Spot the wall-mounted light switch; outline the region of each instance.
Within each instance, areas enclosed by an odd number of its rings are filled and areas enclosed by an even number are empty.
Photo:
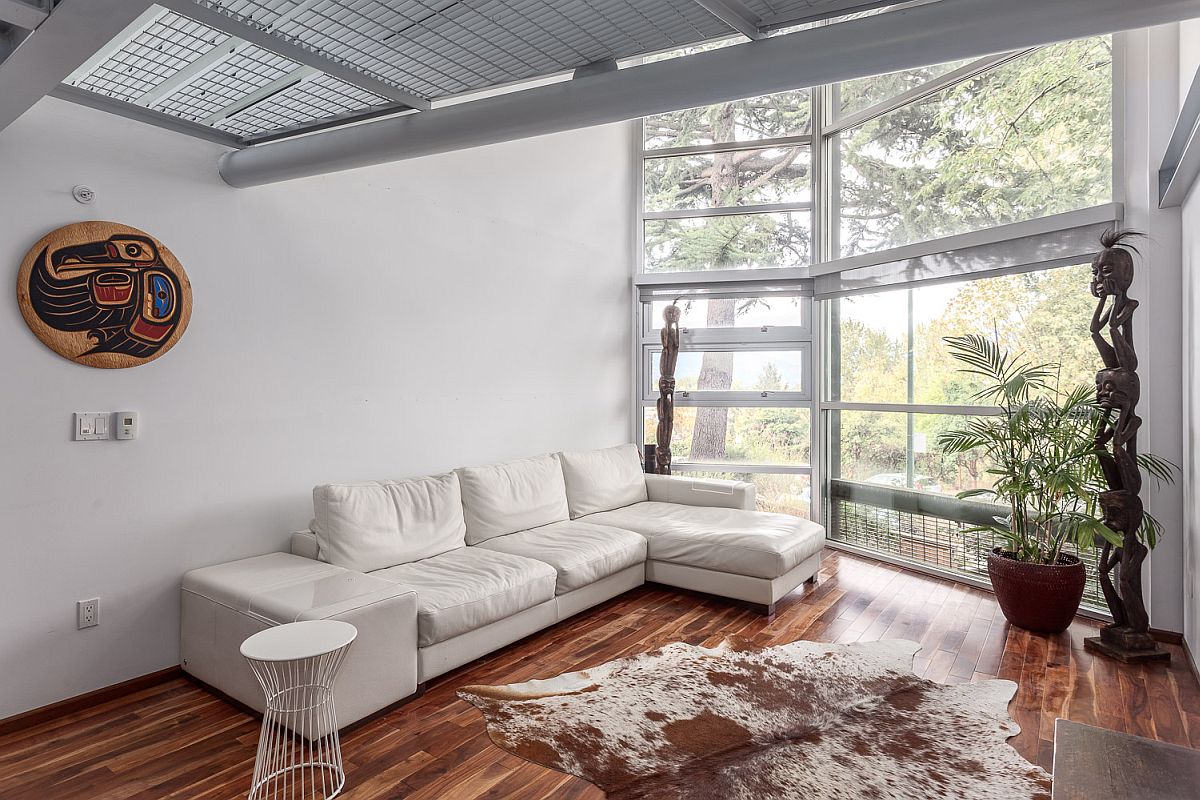
[[[74,412],[74,440],[83,441],[106,440],[110,438],[109,422],[111,415],[107,412]]]
[[[136,439],[138,435],[138,412],[134,411],[121,411],[116,413],[116,438],[119,440],[129,440]]]

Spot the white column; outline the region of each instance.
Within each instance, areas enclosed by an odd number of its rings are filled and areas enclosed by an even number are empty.
[[[1139,411],[1144,421],[1139,440],[1139,451],[1156,454],[1182,466],[1183,380],[1183,298],[1180,209],[1158,209],[1157,171],[1178,112],[1179,82],[1178,23],[1125,33],[1123,76],[1118,85],[1118,101],[1123,108],[1124,146],[1118,157],[1118,186],[1124,185],[1125,225],[1147,235],[1134,243],[1142,253],[1131,294],[1142,303],[1135,321],[1135,337],[1143,391]],[[1151,555],[1144,578],[1152,627],[1177,632],[1183,630],[1184,558],[1183,476],[1179,475],[1175,485],[1158,488],[1152,480],[1145,482],[1143,497],[1147,510],[1164,525],[1165,535]]]
[[[1183,432],[1184,444],[1183,477],[1185,517],[1183,535],[1184,562],[1183,567],[1184,594],[1183,630],[1192,654],[1200,653],[1200,603],[1197,596],[1200,582],[1200,497],[1196,491],[1199,462],[1196,442],[1200,441],[1200,312],[1200,194],[1193,189],[1184,201],[1181,211],[1183,241],[1183,356],[1184,362],[1183,399],[1185,414]],[[1180,23],[1179,106],[1180,108],[1200,65],[1200,19]]]

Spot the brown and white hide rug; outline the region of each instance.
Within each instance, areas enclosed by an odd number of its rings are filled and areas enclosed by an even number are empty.
[[[1022,758],[1006,741],[1021,730],[1006,711],[1017,685],[1001,680],[946,686],[917,677],[910,668],[919,645],[905,640],[842,645],[801,641],[757,650],[726,642],[712,649],[677,642],[654,651],[550,679],[503,686],[468,686],[458,695],[482,710],[493,743],[535,763],[584,778],[606,791],[612,800],[759,800],[815,798],[895,800],[1049,798],[1050,775]]]

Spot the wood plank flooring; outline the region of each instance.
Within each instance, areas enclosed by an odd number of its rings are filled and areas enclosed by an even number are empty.
[[[468,684],[522,681],[587,667],[673,641],[713,644],[732,634],[764,645],[802,639],[842,642],[905,638],[923,643],[914,668],[931,680],[952,683],[1001,677],[1019,682],[1011,713],[1024,730],[1010,742],[1024,756],[1050,769],[1054,721],[1058,716],[1200,749],[1200,691],[1177,646],[1170,665],[1124,666],[1084,652],[1083,637],[1095,634],[1096,624],[1079,618],[1070,631],[1055,637],[1038,636],[1007,625],[990,593],[830,550],[817,586],[806,585],[779,604],[771,619],[718,599],[656,587],[641,588],[433,681],[423,696],[351,731],[343,739],[348,778],[346,800],[600,799],[603,794],[586,782],[521,761],[490,744],[477,710],[454,697],[456,688]],[[178,678],[0,738],[0,798],[6,800],[231,799],[248,792],[259,723],[186,679]]]

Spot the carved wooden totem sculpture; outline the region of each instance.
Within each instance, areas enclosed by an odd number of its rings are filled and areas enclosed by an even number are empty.
[[[1122,537],[1121,547],[1104,542],[1098,571],[1101,587],[1114,621],[1101,629],[1101,636],[1084,641],[1087,648],[1128,662],[1170,658],[1149,633],[1149,620],[1142,593],[1142,565],[1149,551],[1138,535],[1145,516],[1140,496],[1142,480],[1137,463],[1137,434],[1142,421],[1135,411],[1141,395],[1131,321],[1139,303],[1127,295],[1135,272],[1130,246],[1123,241],[1134,233],[1109,231],[1100,238],[1104,249],[1092,262],[1091,293],[1098,299],[1091,325],[1091,335],[1105,366],[1096,374],[1096,395],[1099,405],[1107,412],[1097,430],[1095,442],[1108,490],[1098,497],[1106,525]]]
[[[659,397],[657,401],[656,462],[656,473],[666,475],[671,475],[671,443],[673,428],[675,373],[679,349],[679,323],[681,312],[676,303],[664,308],[661,335],[662,351],[660,359]]]

